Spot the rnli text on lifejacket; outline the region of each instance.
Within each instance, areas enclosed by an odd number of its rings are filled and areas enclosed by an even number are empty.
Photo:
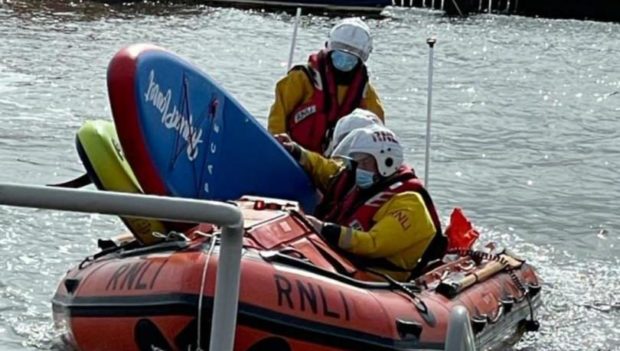
[[[274,278],[277,291],[278,306],[286,306],[292,310],[298,310],[304,312],[309,311],[316,315],[321,315],[336,319],[350,320],[350,312],[349,305],[343,293],[338,291],[338,297],[334,296],[335,292],[330,288],[325,288],[320,285],[302,281],[297,279],[290,279],[275,273]]]

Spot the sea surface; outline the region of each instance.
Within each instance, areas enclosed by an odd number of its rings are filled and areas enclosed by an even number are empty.
[[[376,45],[368,63],[371,77],[385,104],[387,125],[396,131],[406,146],[407,161],[424,175],[428,54],[427,37],[435,36],[431,150],[428,185],[444,221],[453,207],[461,207],[481,232],[481,241],[492,240],[516,252],[537,267],[544,281],[540,333],[528,335],[514,350],[620,350],[620,24],[585,21],[482,15],[461,19],[446,19],[434,11],[388,9],[385,18],[368,19]],[[184,56],[215,78],[264,124],[273,99],[275,82],[285,73],[294,21],[290,14],[200,6],[149,4],[115,7],[85,2],[0,1],[0,182],[47,184],[70,179],[84,172],[73,143],[77,129],[88,119],[111,119],[106,84],[107,63],[120,48],[133,43],[151,42]],[[96,240],[123,232],[123,224],[115,217],[0,207],[0,350],[52,349],[57,339],[52,327],[50,298],[64,272],[96,249]],[[321,48],[336,17],[302,16],[294,59],[303,63],[310,52]]]

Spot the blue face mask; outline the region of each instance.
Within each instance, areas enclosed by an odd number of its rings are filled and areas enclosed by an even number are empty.
[[[356,182],[357,186],[361,188],[366,189],[373,185],[374,181],[374,173],[372,172],[358,168],[357,167],[355,177],[356,175]]]
[[[344,72],[348,72],[354,69],[358,62],[358,57],[352,54],[337,50],[334,50],[331,54],[331,60],[334,67],[338,70]]]

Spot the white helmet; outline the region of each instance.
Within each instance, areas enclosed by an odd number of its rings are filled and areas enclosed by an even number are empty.
[[[395,134],[389,129],[383,126],[377,125],[373,126],[354,130],[347,135],[334,151],[334,155],[349,157],[354,153],[365,153],[373,156],[377,164],[378,171],[381,176],[386,177],[393,175],[402,165],[404,161],[403,150]]]
[[[332,138],[325,152],[325,156],[329,157],[333,151],[337,146],[349,133],[355,129],[362,128],[374,125],[383,125],[383,123],[375,113],[361,108],[357,108],[349,114],[339,119],[334,128]]]
[[[327,43],[327,51],[339,50],[353,54],[365,62],[368,58],[372,50],[372,39],[369,28],[360,18],[346,18],[337,24],[331,29]]]

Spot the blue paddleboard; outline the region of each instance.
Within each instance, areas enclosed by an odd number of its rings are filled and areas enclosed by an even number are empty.
[[[244,195],[252,195],[279,198],[298,201],[305,211],[311,213],[316,203],[316,194],[312,182],[301,167],[249,112],[209,76],[188,62],[172,53],[156,46],[139,44],[125,48],[118,52],[110,62],[107,75],[109,96],[118,135],[124,151],[145,193],[192,198],[220,200],[235,200]]]

